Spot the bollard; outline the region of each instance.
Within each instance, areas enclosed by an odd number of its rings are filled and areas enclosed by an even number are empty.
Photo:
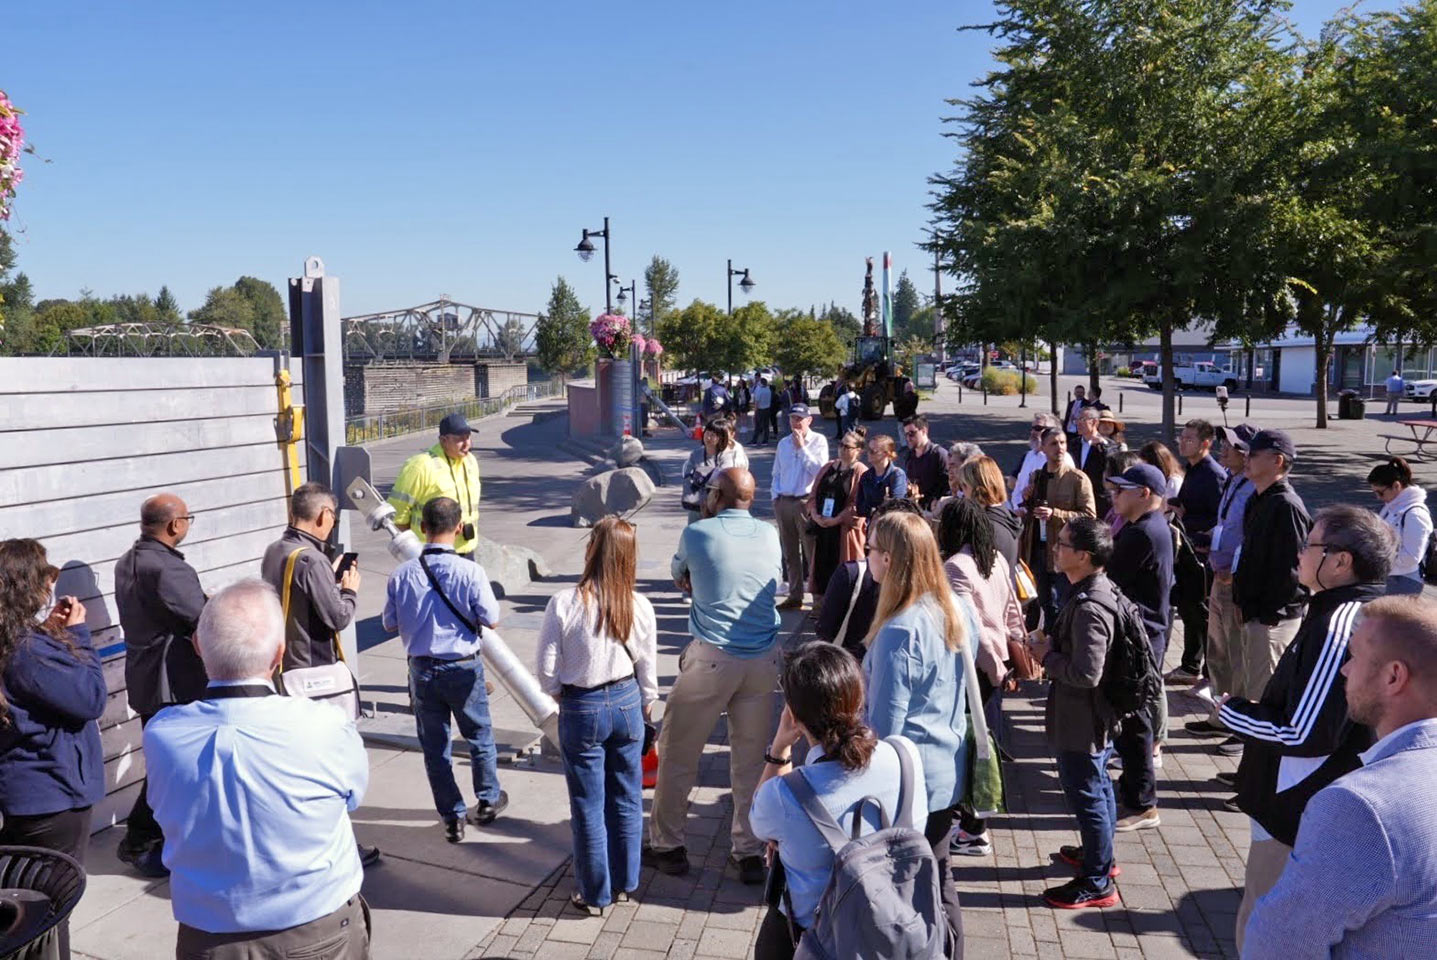
[[[1249,393],[1245,398],[1245,409],[1244,420],[1249,419],[1251,414],[1251,396]]]
[[[1183,395],[1179,392],[1177,396],[1177,414],[1179,417],[1183,416]]]
[[[1118,412],[1121,414],[1123,411],[1124,397],[1124,393],[1120,392],[1118,397],[1119,401],[1119,405]]]
[[[963,389],[960,382],[958,385],[958,393],[957,402],[961,404],[962,403]]]
[[[988,393],[985,382],[982,387],[983,393],[983,403],[986,407],[988,400]],[[1437,391],[1434,391],[1434,396],[1437,396]]]

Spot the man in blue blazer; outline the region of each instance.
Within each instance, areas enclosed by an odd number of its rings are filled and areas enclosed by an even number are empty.
[[[1276,886],[1257,903],[1247,926],[1242,958],[1250,960],[1344,957],[1401,960],[1437,957],[1437,809],[1429,788],[1437,779],[1437,603],[1412,597],[1388,597],[1367,603],[1349,645],[1350,659],[1342,669],[1351,719],[1373,727],[1379,740],[1361,756],[1365,764],[1318,792],[1305,807],[1294,850]]]

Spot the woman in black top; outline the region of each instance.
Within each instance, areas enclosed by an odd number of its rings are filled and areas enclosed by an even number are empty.
[[[838,457],[826,464],[816,478],[808,502],[808,517],[816,529],[814,558],[811,569],[809,589],[816,598],[823,594],[835,569],[842,563],[860,559],[863,554],[863,523],[856,513],[856,503],[860,477],[868,468],[858,460],[866,434],[866,429],[860,427],[845,434],[840,443]]]

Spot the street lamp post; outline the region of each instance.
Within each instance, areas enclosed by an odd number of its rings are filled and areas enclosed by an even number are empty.
[[[580,243],[574,249],[582,261],[587,262],[593,257],[595,249],[592,239],[600,236],[604,242],[604,262],[606,275],[605,292],[606,313],[612,313],[611,282],[618,279],[611,271],[610,234],[609,218],[605,216],[603,221],[604,225],[602,229],[595,231],[587,229],[583,229]]]
[[[728,306],[729,316],[733,311],[733,277],[742,276],[739,285],[744,294],[748,295],[756,284],[751,278],[749,268],[734,269],[732,259],[728,259],[727,264]]]
[[[635,317],[633,318],[636,322],[636,315],[639,304],[636,295],[636,281],[631,280],[630,284],[626,286],[619,284],[618,288],[619,292],[616,299],[622,309],[631,299],[635,305]],[[632,324],[637,332],[637,323]]]

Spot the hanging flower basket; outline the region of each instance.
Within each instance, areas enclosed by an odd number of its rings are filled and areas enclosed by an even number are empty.
[[[626,360],[634,334],[628,317],[618,314],[604,314],[596,317],[590,325],[590,331],[597,345],[611,358]]]
[[[18,165],[24,141],[24,132],[19,119],[21,111],[13,105],[4,91],[0,89],[0,222],[10,218],[10,204],[16,188],[23,178],[23,172]]]
[[[655,338],[650,337],[645,343],[643,352],[646,356],[656,358],[660,357],[664,353],[664,348],[660,342]]]

